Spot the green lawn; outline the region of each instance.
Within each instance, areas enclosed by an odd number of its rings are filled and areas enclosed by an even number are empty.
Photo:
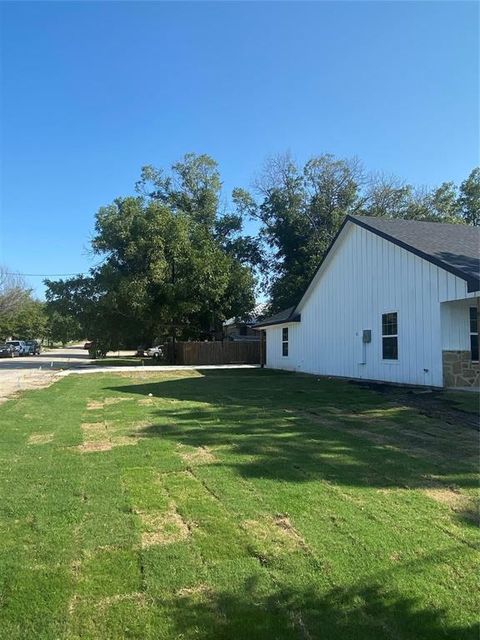
[[[29,392],[0,406],[1,460],[0,491],[0,637],[7,639],[88,639],[329,640],[478,639],[478,532],[473,498],[477,490],[477,433],[459,418],[448,422],[393,400],[387,395],[339,381],[263,370],[71,375],[47,389]]]
[[[480,407],[479,400],[479,396],[477,393],[473,393],[457,392],[452,391],[446,393],[445,396],[448,400],[452,402],[454,406],[460,407],[463,411],[478,414]]]

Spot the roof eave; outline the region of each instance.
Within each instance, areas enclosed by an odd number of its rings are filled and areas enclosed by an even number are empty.
[[[253,329],[260,330],[269,327],[277,325],[284,325],[293,323],[297,323],[301,322],[301,314],[295,314],[295,315],[285,319],[271,322],[264,322],[258,323],[252,326]]]
[[[344,219],[340,227],[334,236],[326,250],[324,255],[321,261],[298,303],[293,310],[294,313],[300,307],[306,298],[312,288],[313,283],[314,284],[321,269],[326,262],[333,249],[341,235],[348,222],[355,222],[355,219],[348,214]]]
[[[477,279],[471,278],[467,280],[467,292],[470,293],[475,292],[479,292],[480,290],[480,279]]]

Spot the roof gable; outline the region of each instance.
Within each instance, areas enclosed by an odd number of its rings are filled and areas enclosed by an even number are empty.
[[[450,224],[399,219],[392,219],[369,216],[352,216],[348,214],[330,245],[314,276],[298,304],[256,324],[255,328],[278,324],[300,321],[300,309],[319,280],[323,271],[329,263],[345,236],[350,224],[355,224],[387,240],[466,281],[468,292],[480,291],[480,228],[459,224]]]
[[[450,224],[398,219],[392,219],[369,216],[355,216],[347,215],[338,232],[331,243],[313,278],[295,309],[299,310],[320,278],[321,274],[337,249],[344,235],[349,223],[355,224],[387,240],[466,281],[468,293],[480,290],[480,228],[459,224]]]

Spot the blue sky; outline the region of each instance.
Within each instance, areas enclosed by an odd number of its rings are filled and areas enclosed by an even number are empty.
[[[1,196],[0,261],[23,273],[65,273],[85,271],[94,261],[87,253],[96,210],[117,196],[130,194],[142,164],[167,166],[189,151],[211,154],[220,164],[226,198],[235,186],[247,187],[267,156],[289,149],[300,162],[315,154],[329,152],[342,157],[357,155],[368,169],[395,174],[415,184],[435,185],[447,180],[462,181],[478,161],[478,4],[471,2],[216,2],[170,3],[4,2],[1,6],[2,191]],[[41,296],[41,278],[27,279]]]

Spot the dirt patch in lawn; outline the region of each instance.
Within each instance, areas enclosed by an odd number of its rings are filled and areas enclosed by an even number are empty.
[[[141,405],[147,405],[145,406],[153,405],[154,403],[154,398],[148,397],[147,398],[143,398],[138,400],[138,404]]]
[[[104,422],[93,422],[91,423],[82,423],[81,425],[82,433],[90,439],[94,438],[101,437],[105,434],[106,430],[106,426]]]
[[[87,442],[82,444],[77,447],[83,453],[100,452],[112,450],[113,446],[111,442],[104,440],[106,441],[92,442]]]
[[[133,593],[120,594],[116,594],[111,596],[107,596],[98,600],[96,606],[103,608],[108,607],[114,605],[118,603],[127,601],[134,602],[139,606],[145,606],[147,602],[147,595],[143,592],[131,592]]]
[[[189,465],[197,465],[208,464],[216,461],[215,457],[207,447],[203,446],[197,447],[193,449],[188,449],[182,445],[178,445],[180,457],[185,462]]]
[[[423,489],[423,493],[433,500],[450,508],[451,510],[467,519],[480,524],[480,512],[478,503],[474,500],[468,497],[463,494],[448,487],[438,487],[434,488]]]
[[[130,398],[120,397],[107,397],[102,400],[93,400],[87,401],[87,410],[98,410],[102,409],[106,406],[114,405],[122,402],[130,400]]]
[[[106,397],[103,402],[104,406],[107,406],[117,404],[126,401],[130,400],[130,398],[122,397]]]
[[[111,441],[112,447],[134,446],[138,444],[138,440],[134,436],[126,435],[111,435]]]
[[[439,503],[444,504],[454,509],[459,508],[463,508],[468,500],[465,496],[449,488],[429,488],[424,490],[424,493],[429,497]]]
[[[190,529],[187,523],[178,512],[173,505],[168,512],[138,511],[135,513],[139,516],[142,523],[143,530],[141,538],[141,544],[142,548],[146,548],[156,545],[166,545],[186,539],[190,534]]]
[[[47,444],[53,441],[54,433],[34,433],[29,436],[27,443],[30,445],[38,445]]]
[[[87,410],[96,410],[104,408],[102,407],[104,406],[102,401],[88,401],[87,404]]]
[[[183,598],[197,598],[210,597],[213,593],[213,589],[207,584],[202,583],[189,587],[183,588],[178,591],[176,595]]]
[[[120,594],[116,594],[104,597],[92,602],[88,597],[80,596],[76,594],[70,599],[68,607],[69,614],[73,615],[76,609],[81,605],[89,604],[87,606],[97,609],[103,610],[122,602],[131,602],[136,604],[139,608],[147,605],[149,600],[150,600],[144,592],[132,592],[130,593]]]
[[[109,429],[110,423],[104,422],[83,423],[81,426],[84,438],[84,442],[76,447],[83,453],[103,451],[108,451],[115,447],[136,445],[139,439],[135,433],[126,435],[124,432],[115,431],[115,427]],[[133,428],[140,429],[144,428],[144,423],[140,423]]]
[[[305,541],[292,524],[288,516],[280,513],[273,517],[268,517],[263,520],[248,520],[243,523],[243,527],[254,539],[257,544],[259,544],[263,551],[283,552],[287,552],[306,547]]]
[[[78,445],[78,449],[83,453],[106,451],[112,449],[113,445],[108,435],[106,425],[104,422],[96,422],[92,423],[83,423],[81,427],[84,439],[82,444]]]

